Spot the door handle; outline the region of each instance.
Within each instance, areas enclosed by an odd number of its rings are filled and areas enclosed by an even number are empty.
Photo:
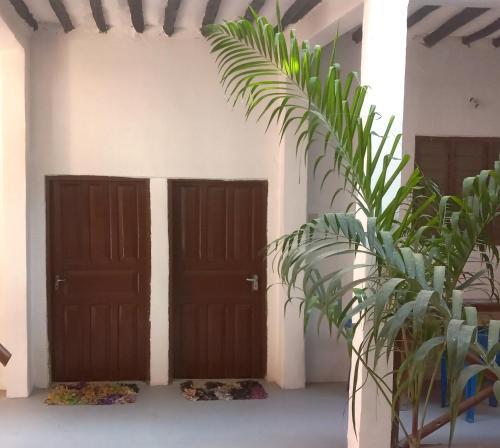
[[[55,276],[55,280],[54,287],[55,291],[58,291],[61,283],[65,283],[66,281],[66,279],[64,278],[62,278],[58,275]]]
[[[251,277],[247,278],[246,277],[246,281],[251,283],[252,292],[253,291],[258,291],[259,289],[259,278],[257,274],[253,274]]]

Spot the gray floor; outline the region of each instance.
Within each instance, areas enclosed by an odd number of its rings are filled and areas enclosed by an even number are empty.
[[[265,385],[270,397],[265,400],[201,402],[195,403],[185,400],[179,392],[178,384],[166,387],[142,387],[136,404],[128,405],[98,406],[48,406],[43,403],[46,395],[45,391],[38,391],[28,399],[0,400],[0,448],[52,447],[56,448],[105,447],[138,447],[251,448],[345,448],[346,420],[345,384],[315,385],[305,390],[283,391],[272,385]]]
[[[270,396],[267,400],[259,400],[224,402],[190,402],[184,399],[178,389],[178,384],[166,387],[152,387],[142,386],[137,403],[130,405],[100,406],[48,406],[43,403],[46,396],[46,391],[37,391],[28,399],[9,400],[0,398],[0,448],[52,447],[57,448],[103,447],[222,448],[346,448],[346,405],[345,384],[310,385],[306,390],[282,391],[273,385],[265,384]],[[454,447],[500,448],[500,409],[481,405],[477,410],[477,423],[469,424],[460,417],[456,432]],[[444,427],[425,441],[428,445],[439,446],[447,441],[448,428]],[[431,417],[441,414],[441,410],[437,405],[431,409]],[[402,412],[402,419],[409,420],[409,412]]]
[[[458,419],[452,446],[455,448],[500,448],[500,407],[494,408],[488,406],[487,400],[476,408],[476,416],[474,424],[466,422],[463,415],[458,417]],[[425,440],[425,446],[433,447],[442,446],[447,446],[449,434],[449,426],[447,425],[429,436]],[[425,422],[427,422],[443,414],[447,409],[442,409],[439,405],[436,399]],[[400,417],[407,422],[407,430],[410,426],[410,421],[411,417],[409,412],[401,412]]]

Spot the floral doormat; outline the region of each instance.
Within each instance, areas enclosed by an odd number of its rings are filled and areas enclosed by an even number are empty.
[[[136,384],[114,383],[87,383],[83,382],[75,384],[59,384],[52,386],[48,393],[48,397],[45,401],[46,404],[53,405],[101,405],[124,404],[134,403],[139,389]]]
[[[227,383],[211,381],[205,382],[203,386],[195,384],[192,380],[181,383],[180,387],[184,397],[191,401],[235,400],[265,399],[268,396],[264,388],[258,381],[249,380]]]

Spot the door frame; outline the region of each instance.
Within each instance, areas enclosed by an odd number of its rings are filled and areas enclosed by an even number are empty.
[[[250,182],[261,184],[264,190],[265,196],[265,208],[266,230],[265,234],[267,246],[268,242],[268,223],[269,219],[268,208],[268,181],[261,179],[215,179],[193,178],[169,178],[167,181],[168,215],[167,219],[168,231],[168,269],[169,273],[168,286],[168,332],[169,336],[168,365],[168,382],[171,383],[176,379],[173,374],[174,368],[175,312],[173,288],[173,214],[173,188],[175,184],[180,184],[190,182],[209,184]],[[263,321],[261,338],[262,342],[262,362],[264,377],[267,377],[268,330],[268,309],[267,256],[263,256],[262,279],[265,286],[264,291]]]
[[[146,381],[150,381],[151,369],[151,275],[152,270],[151,257],[151,209],[150,186],[150,179],[146,177],[101,176],[97,175],[45,175],[45,204],[46,268],[47,321],[48,351],[48,364],[49,380],[53,382],[53,375],[52,368],[54,344],[53,343],[53,321],[52,310],[54,298],[52,296],[52,280],[54,276],[52,258],[52,250],[53,237],[51,230],[51,225],[50,212],[52,204],[50,190],[51,184],[55,181],[87,180],[102,181],[122,181],[139,180],[147,182],[148,186],[146,190],[148,210],[149,212],[146,218],[146,227],[148,234],[148,251],[147,264],[149,271],[149,275],[146,283],[148,289],[147,318],[147,323],[148,343],[146,348],[147,352]]]

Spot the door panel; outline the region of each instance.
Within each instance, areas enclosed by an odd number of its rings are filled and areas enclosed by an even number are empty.
[[[466,137],[435,137],[417,136],[415,142],[415,160],[425,177],[433,181],[439,186],[441,193],[462,196],[463,180],[467,177],[478,175],[481,170],[490,170],[494,168],[494,163],[499,159],[500,149],[500,138]],[[488,228],[488,232],[496,245],[500,245],[500,218],[496,218]]]
[[[52,366],[52,378],[56,381],[125,380],[147,380],[149,371],[150,247],[149,185],[148,180],[78,177],[49,178],[47,185],[48,209],[48,247],[49,251],[48,280],[51,316],[50,323]]]
[[[170,189],[171,293],[171,302],[174,378],[227,378],[262,377],[265,373],[266,345],[265,339],[266,321],[266,275],[265,258],[262,252],[266,244],[267,183],[258,181],[170,181]],[[259,289],[255,292],[247,279],[256,274],[259,279]]]

